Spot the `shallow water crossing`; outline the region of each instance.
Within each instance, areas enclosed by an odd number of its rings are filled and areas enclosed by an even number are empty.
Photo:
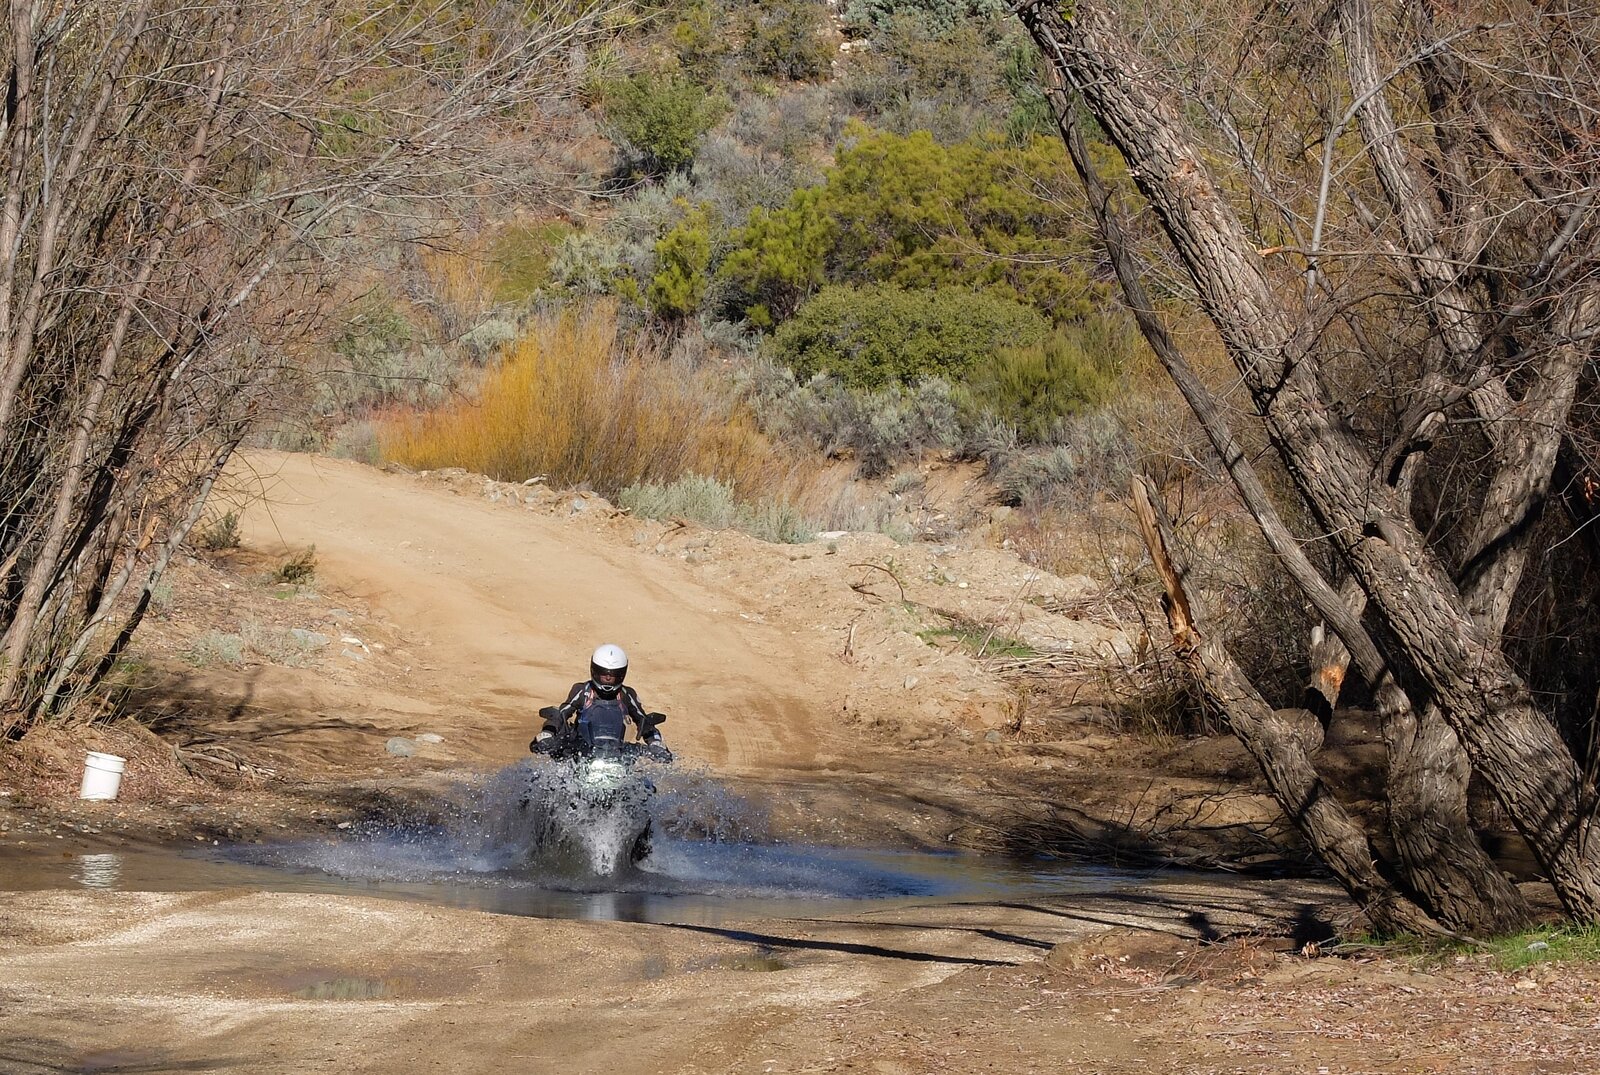
[[[624,804],[648,813],[650,852],[635,864],[628,860],[638,829],[633,818],[618,822],[574,799],[571,782],[558,768],[529,761],[463,786],[427,821],[363,822],[328,838],[288,843],[210,847],[198,852],[110,851],[37,859],[5,853],[4,887],[184,891],[231,887],[386,896],[525,916],[658,922],[717,923],[734,917],[794,917],[891,902],[960,903],[1056,894],[1112,892],[1137,883],[1137,875],[1043,860],[1025,863],[961,854],[828,847],[765,839],[762,811],[704,774],[678,770],[650,774],[653,786],[645,804]]]

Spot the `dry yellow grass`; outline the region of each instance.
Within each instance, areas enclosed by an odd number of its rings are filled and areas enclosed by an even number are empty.
[[[499,276],[486,251],[486,242],[482,236],[463,233],[452,237],[438,249],[419,251],[416,259],[422,285],[430,299],[416,306],[415,314],[434,322],[435,332],[446,338],[454,337],[477,323],[492,306],[491,298],[499,282]]]
[[[703,374],[666,363],[648,346],[628,353],[618,338],[615,306],[601,304],[541,319],[509,349],[504,361],[487,376],[477,397],[439,410],[393,414],[377,424],[380,456],[413,468],[460,467],[502,480],[522,480],[539,474],[560,485],[588,484],[608,495],[639,481],[668,482],[689,473],[713,476],[732,484],[742,498],[782,496],[795,480],[805,483],[800,464],[775,448],[756,428],[751,417]]]

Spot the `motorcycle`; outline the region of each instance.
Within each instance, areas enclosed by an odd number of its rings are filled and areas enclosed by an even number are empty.
[[[662,748],[606,738],[586,742],[569,726],[546,754],[551,760],[542,812],[535,822],[543,827],[539,843],[581,853],[596,876],[612,876],[622,865],[636,866],[651,854],[653,827],[650,807],[657,789],[642,770],[641,761],[670,762],[671,755]],[[641,731],[648,736],[666,717],[650,714],[651,723]],[[551,709],[540,711],[547,718]]]

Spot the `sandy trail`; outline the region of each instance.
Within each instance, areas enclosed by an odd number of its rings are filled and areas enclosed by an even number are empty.
[[[692,577],[681,562],[598,541],[564,518],[514,511],[406,475],[384,473],[353,463],[305,455],[257,454],[235,483],[260,497],[243,512],[242,531],[251,547],[288,554],[314,544],[320,581],[364,598],[408,639],[425,644],[429,673],[414,686],[437,704],[470,711],[456,734],[465,734],[489,756],[515,757],[525,750],[538,706],[561,700],[570,684],[586,676],[589,652],[602,641],[618,642],[630,653],[630,681],[648,707],[668,713],[667,739],[679,749],[729,772],[810,762],[827,727],[836,692],[824,678],[829,662],[814,644],[751,618],[746,596]]]
[[[861,1071],[908,1075],[936,1071],[1060,1071],[1064,1058],[1105,1036],[1097,1025],[1033,1025],[1039,958],[1054,943],[1118,920],[1194,936],[1193,920],[1245,922],[1282,901],[1268,886],[1174,883],[1153,890],[1145,907],[1089,896],[1025,906],[904,907],[848,918],[674,926],[539,920],[362,898],[284,893],[0,893],[0,919],[12,936],[0,949],[0,992],[9,1033],[0,1033],[0,1071],[15,1075],[73,1072],[229,1072],[286,1075],[322,1070],[345,1072],[726,1073]],[[906,1004],[932,1007],[928,1014],[901,1015]]]

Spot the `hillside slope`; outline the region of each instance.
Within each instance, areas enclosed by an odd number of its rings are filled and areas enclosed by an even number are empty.
[[[321,679],[366,678],[442,725],[434,730],[488,758],[516,756],[525,749],[535,710],[585,675],[588,652],[602,640],[621,643],[632,656],[630,680],[649,706],[669,713],[668,739],[679,750],[730,773],[809,767],[845,756],[858,760],[863,724],[899,742],[976,735],[1014,719],[1009,692],[963,652],[925,642],[945,622],[983,623],[1044,649],[1082,652],[1117,642],[1114,632],[1044,611],[1037,602],[1092,590],[1088,579],[1060,580],[1028,568],[1008,553],[897,545],[880,535],[831,535],[805,546],[775,546],[736,533],[634,518],[591,495],[496,483],[455,471],[412,476],[313,455],[257,455],[236,473],[235,489],[246,496],[241,527],[246,547],[275,558],[315,545],[319,590],[361,599],[396,638],[379,653],[331,652],[318,662]]]

